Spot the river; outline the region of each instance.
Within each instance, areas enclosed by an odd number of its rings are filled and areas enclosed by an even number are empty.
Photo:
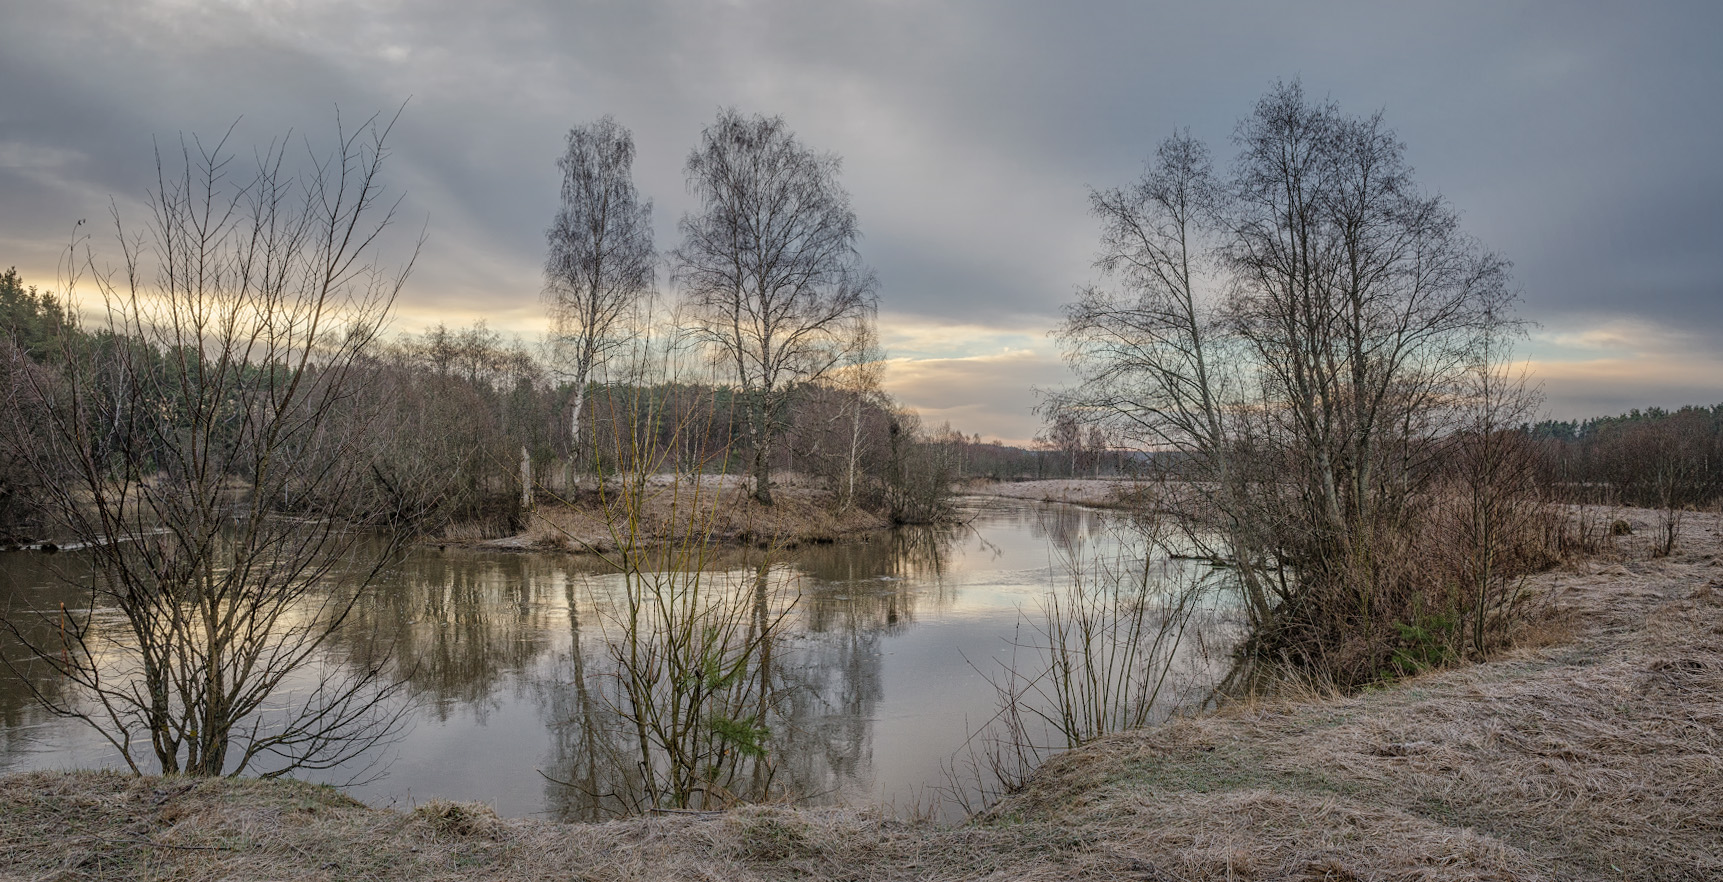
[[[902,529],[868,539],[800,548],[777,555],[773,572],[795,600],[787,609],[770,752],[774,795],[804,803],[881,803],[895,810],[953,816],[956,805],[974,802],[977,784],[964,773],[999,708],[997,688],[1007,664],[1033,665],[1039,603],[1071,580],[1070,562],[1122,561],[1136,552],[1112,514],[1074,505],[974,497],[961,500],[962,526]],[[377,586],[324,661],[342,665],[386,642],[406,680],[401,731],[358,763],[302,776],[346,785],[350,794],[373,805],[405,807],[433,798],[490,803],[501,815],[584,819],[606,817],[623,809],[592,768],[617,757],[594,747],[604,711],[604,659],[613,655],[605,610],[612,605],[619,578],[591,558],[566,554],[492,552],[426,547],[413,549]],[[20,680],[0,670],[0,771],[118,766],[115,750],[84,724],[46,715]],[[78,575],[79,555],[20,553],[0,555],[0,592],[9,610],[53,608],[80,595],[62,579]],[[1180,645],[1171,704],[1200,692],[1224,661],[1224,640],[1202,644],[1195,629]],[[1158,561],[1157,565],[1200,579],[1199,564]],[[16,659],[15,643],[0,648]]]

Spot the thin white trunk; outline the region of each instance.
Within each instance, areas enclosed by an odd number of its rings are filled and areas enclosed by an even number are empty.
[[[580,474],[584,469],[582,441],[582,424],[586,394],[584,372],[578,379],[572,403],[570,450],[570,461],[576,475]]]
[[[521,450],[521,483],[522,491],[521,503],[524,510],[531,511],[533,504],[532,464],[530,454],[527,446],[523,444]]]
[[[852,430],[847,469],[847,488],[843,508],[846,512],[854,503],[856,491],[857,467],[859,456],[859,443],[861,431],[861,416],[863,401],[863,396],[859,392],[855,396],[855,406],[852,416]]]

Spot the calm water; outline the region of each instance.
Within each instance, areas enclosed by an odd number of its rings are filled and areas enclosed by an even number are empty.
[[[1075,506],[1010,500],[968,499],[963,528],[906,529],[862,542],[818,546],[785,553],[778,574],[799,589],[781,669],[785,710],[773,743],[778,785],[809,802],[883,803],[905,809],[930,803],[938,788],[949,787],[952,756],[996,713],[996,693],[989,680],[1017,643],[1028,642],[1024,620],[1049,589],[1069,582],[1067,562],[1128,554],[1104,513]],[[590,739],[595,661],[606,653],[602,611],[617,582],[591,559],[574,556],[417,549],[379,586],[330,656],[334,663],[366,653],[377,638],[393,644],[400,659],[412,659],[406,729],[394,743],[376,752],[369,779],[348,791],[371,804],[403,806],[432,797],[490,803],[502,814],[584,818],[602,816],[614,808],[556,781],[575,780],[594,758]],[[0,771],[118,765],[113,749],[87,728],[45,715],[21,683],[0,670]],[[76,571],[77,555],[0,555],[0,593],[10,609],[51,607],[78,596],[56,582],[51,570]],[[353,766],[321,774],[320,780],[344,781],[366,770]],[[1194,655],[1193,671],[1213,668]]]

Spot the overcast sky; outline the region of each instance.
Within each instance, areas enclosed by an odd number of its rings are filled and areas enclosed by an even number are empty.
[[[1277,79],[1295,79],[1354,114],[1384,109],[1426,188],[1448,196],[1476,237],[1514,262],[1523,315],[1539,326],[1523,348],[1558,418],[1723,399],[1723,3],[1430,2],[1411,10],[1375,2],[1201,3],[882,0],[878,2],[514,2],[273,0],[202,2],[0,0],[0,268],[15,264],[27,282],[53,288],[57,258],[80,217],[106,225],[110,200],[134,220],[153,177],[152,143],[236,129],[243,153],[289,130],[327,141],[337,106],[346,120],[407,105],[384,174],[403,201],[401,236],[429,238],[394,321],[397,331],[479,320],[532,340],[543,332],[540,266],[560,180],[555,164],[567,128],[609,113],[635,132],[637,185],[655,201],[659,246],[675,245],[677,218],[693,207],[681,175],[685,157],[720,106],[782,116],[807,145],[838,153],[865,237],[861,249],[880,277],[882,336],[893,358],[887,386],[931,422],[1018,442],[1037,432],[1031,389],[1063,382],[1056,344],[1045,335],[1078,285],[1093,279],[1097,229],[1087,210],[1087,188],[1126,184],[1162,137],[1186,127],[1226,158],[1234,124]]]

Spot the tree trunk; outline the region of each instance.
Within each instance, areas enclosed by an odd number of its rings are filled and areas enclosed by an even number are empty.
[[[857,472],[861,429],[862,396],[858,393],[855,397],[855,406],[852,417],[851,435],[847,469],[847,486],[841,510],[846,511],[855,504]]]
[[[521,448],[521,505],[524,513],[528,513],[532,510],[534,501],[531,457],[527,446],[523,444]]]
[[[753,498],[762,505],[770,506],[774,504],[770,489],[770,464],[771,442],[769,433],[761,432],[756,436],[755,455],[753,471],[755,484]]]
[[[753,476],[754,480],[753,498],[762,505],[770,506],[774,503],[770,490],[770,461],[773,437],[771,420],[770,390],[754,392],[750,425],[754,450]]]
[[[570,447],[570,461],[574,466],[577,474],[584,470],[582,437],[582,422],[586,395],[584,376],[578,379],[572,403]]]

